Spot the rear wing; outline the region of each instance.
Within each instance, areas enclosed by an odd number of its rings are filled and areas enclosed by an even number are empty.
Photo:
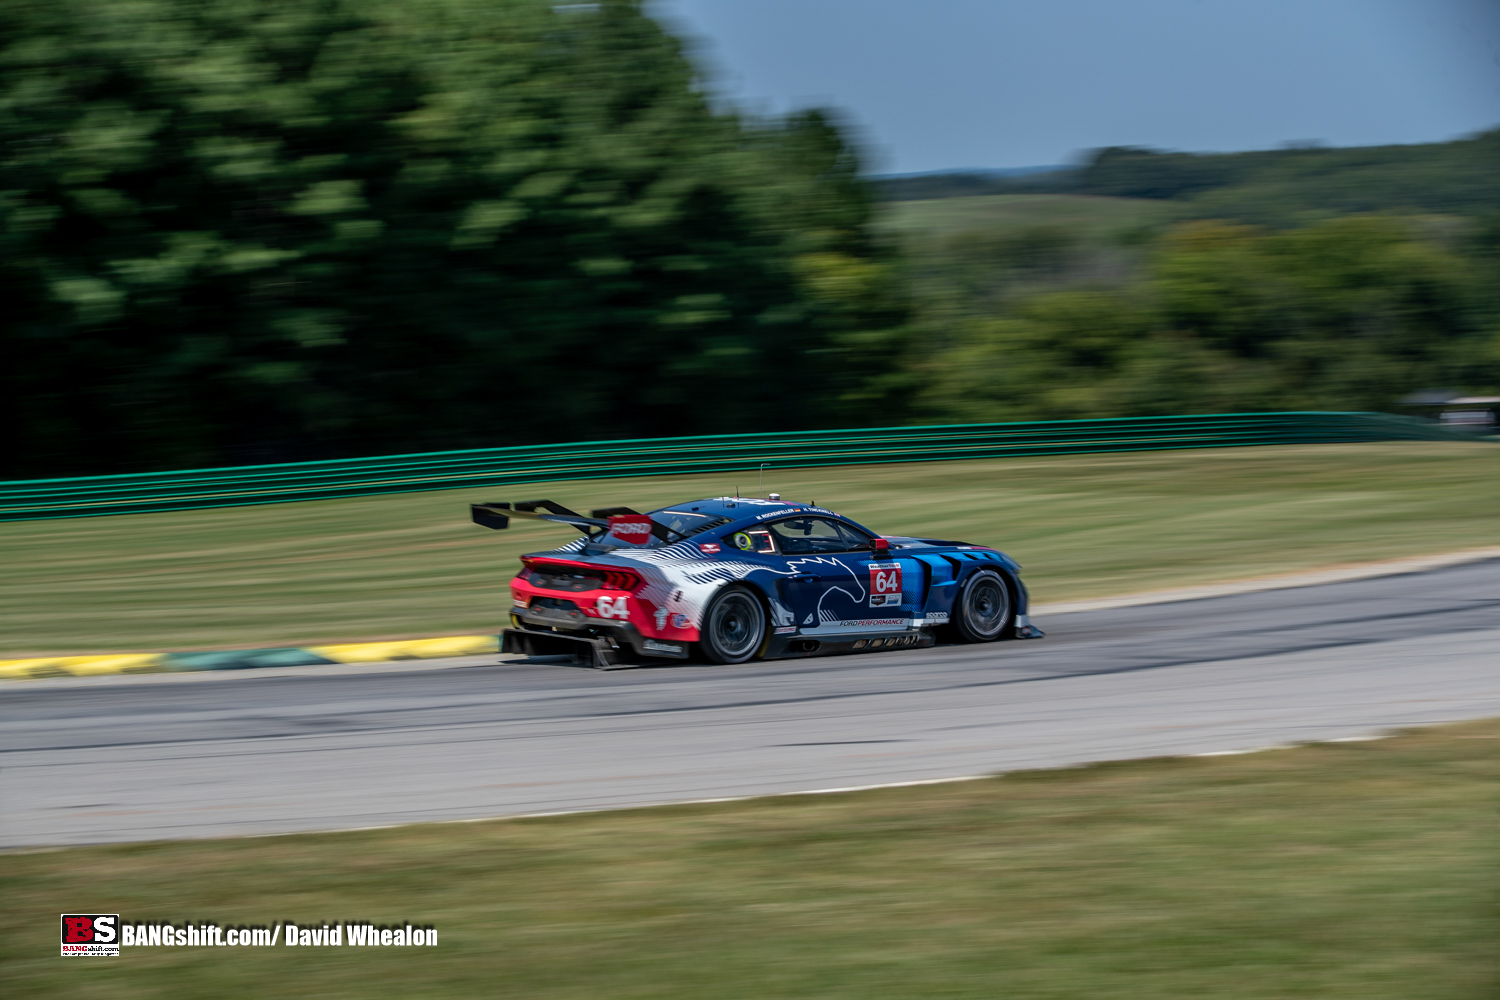
[[[498,502],[471,504],[471,519],[477,524],[497,530],[507,529],[511,517],[549,521],[575,526],[585,533],[591,535],[594,528],[607,529],[609,525],[608,519],[584,516],[550,500],[518,502],[518,503]]]
[[[592,538],[607,532],[611,526],[610,518],[621,516],[642,517],[640,513],[628,507],[613,507],[593,510],[590,517],[582,515],[550,500],[539,500],[513,503],[499,502],[470,504],[472,522],[496,530],[508,529],[511,517],[516,517],[572,525]],[[652,520],[651,535],[664,543],[688,537]]]

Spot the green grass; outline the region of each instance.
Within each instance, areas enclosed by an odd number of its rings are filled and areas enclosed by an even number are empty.
[[[1179,207],[1156,200],[1076,195],[985,195],[966,197],[895,202],[882,205],[876,228],[899,235],[947,236],[970,231],[992,231],[1044,226],[1065,226],[1091,238],[1171,221]]]
[[[509,580],[520,553],[550,547],[577,535],[568,529],[521,522],[508,532],[491,532],[468,523],[468,501],[549,497],[579,509],[620,503],[646,509],[689,498],[733,492],[737,480],[727,475],[583,481],[189,512],[0,524],[0,656],[225,648],[491,632],[503,626]],[[995,545],[1018,557],[1037,602],[1100,596],[1500,544],[1500,448],[1487,444],[1413,443],[1294,446],[769,471],[767,486],[797,500],[815,500],[887,534],[915,533]],[[753,494],[756,478],[745,474],[738,484]]]
[[[8,995],[20,998],[490,996],[561,1000],[652,998],[1039,998],[1439,1000],[1496,996],[1496,799],[1500,786],[1500,722],[1438,728],[1371,743],[1325,744],[1237,757],[1158,759],[1005,776],[962,784],[526,820],[240,840],[146,844],[0,856],[4,896],[0,936]],[[130,920],[262,925],[285,920],[433,924],[439,930],[437,949],[133,949],[112,963],[57,958],[58,912],[119,912]]]

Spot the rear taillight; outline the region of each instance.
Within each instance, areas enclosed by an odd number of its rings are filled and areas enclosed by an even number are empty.
[[[606,570],[604,576],[606,588],[633,593],[644,586],[644,581],[640,576],[633,572],[621,570]]]
[[[524,568],[520,578],[529,579],[529,574],[556,575],[581,575],[599,580],[599,589],[634,593],[643,587],[646,582],[640,575],[631,570],[602,566],[569,560],[545,559],[523,559]]]

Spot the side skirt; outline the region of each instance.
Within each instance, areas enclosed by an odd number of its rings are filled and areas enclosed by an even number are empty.
[[[926,648],[937,644],[934,636],[929,630],[902,630],[896,631],[847,635],[835,638],[804,635],[771,635],[762,658],[767,660],[903,649]]]

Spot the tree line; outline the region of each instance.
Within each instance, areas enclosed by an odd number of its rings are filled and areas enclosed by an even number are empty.
[[[557,5],[541,0],[315,0],[294,6],[254,0],[0,0],[0,345],[0,404],[8,433],[1,478],[45,477],[577,440],[897,423],[1294,407],[1376,407],[1425,384],[1494,385],[1498,226],[1477,220],[1494,203],[1496,132],[1460,143],[1384,151],[1292,150],[1206,161],[1138,150],[1105,150],[1065,180],[1071,191],[1174,200],[1186,207],[1177,224],[1101,237],[1058,227],[896,243],[873,225],[890,188],[862,179],[858,153],[832,111],[756,119],[715,105],[684,48],[632,0]],[[1043,175],[1006,182],[1041,190],[1064,179]]]
[[[1039,227],[1001,235],[959,237],[914,248],[915,330],[908,373],[917,420],[990,421],[1284,410],[1392,410],[1414,389],[1444,387],[1493,392],[1500,384],[1500,224],[1358,213],[1283,231],[1223,220],[1179,222],[1153,234],[1125,233],[1126,245],[1082,238],[1063,227]]]
[[[836,425],[870,419],[860,397],[899,321],[887,257],[868,234],[870,202],[854,153],[831,117],[816,110],[762,122],[712,108],[682,47],[630,0],[561,6],[535,0],[324,0],[289,5],[246,0],[62,0],[48,5],[12,0],[0,5],[0,142],[0,287],[5,295],[3,403],[13,446],[5,451],[7,478],[285,460],[535,442]]]
[[[1452,142],[1371,147],[1327,148],[1310,143],[1276,150],[1218,154],[1174,152],[1137,147],[1110,147],[1093,151],[1082,164],[1018,176],[968,171],[875,179],[877,196],[890,201],[1006,194],[1067,194],[1151,199],[1176,202],[1180,218],[1233,218],[1284,228],[1335,215],[1360,212],[1433,213],[1482,216],[1500,213],[1500,127]]]

